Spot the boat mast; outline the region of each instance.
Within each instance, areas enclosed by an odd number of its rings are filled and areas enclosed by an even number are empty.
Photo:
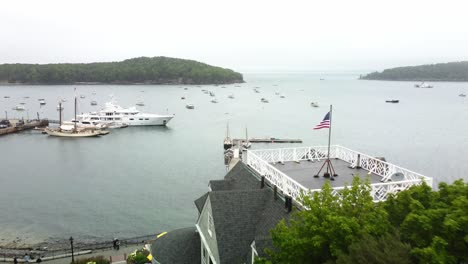
[[[76,120],[77,116],[76,118],[77,112],[77,98],[75,94],[75,98],[74,105],[75,103],[74,112],[74,131],[77,132],[77,118]]]
[[[62,104],[60,100],[59,105],[59,129],[62,124]]]

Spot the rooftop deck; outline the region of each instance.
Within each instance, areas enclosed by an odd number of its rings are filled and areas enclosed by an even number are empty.
[[[373,183],[380,183],[381,177],[373,173],[368,174],[368,171],[361,168],[351,168],[349,163],[343,161],[338,159],[333,159],[331,160],[334,170],[338,176],[332,178],[335,179],[331,182],[329,178],[324,178],[323,175],[327,168],[323,169],[318,177],[314,178],[324,163],[324,160],[316,161],[305,161],[297,162],[287,161],[289,162],[271,164],[277,169],[290,177],[308,189],[320,189],[326,181],[330,182],[332,187],[340,187],[351,184],[352,180],[355,175],[363,179],[367,178]]]
[[[354,175],[358,175],[362,178],[369,178],[371,182],[372,194],[374,201],[381,201],[386,199],[388,194],[404,190],[414,185],[420,184],[424,181],[430,186],[432,186],[432,179],[425,176],[397,166],[379,159],[339,146],[331,146],[330,151],[330,159],[335,171],[338,176],[334,177],[334,181],[323,177],[324,169],[320,174],[318,178],[313,177],[318,173],[327,156],[328,148],[324,146],[316,147],[289,148],[281,149],[253,150],[247,152],[245,163],[273,184],[277,186],[279,190],[286,194],[290,195],[297,201],[301,193],[320,191],[321,188],[325,181],[330,181],[332,186],[335,190],[343,189],[345,185],[350,184]]]

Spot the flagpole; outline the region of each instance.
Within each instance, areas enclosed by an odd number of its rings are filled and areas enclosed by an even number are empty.
[[[329,114],[330,113],[329,117],[330,123],[329,132],[328,149],[328,153],[327,158],[329,161],[330,157],[330,150],[331,138],[332,122],[332,105],[330,105],[330,110]]]

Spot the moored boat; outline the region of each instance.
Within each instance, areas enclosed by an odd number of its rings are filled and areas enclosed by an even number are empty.
[[[73,124],[62,124],[61,120],[62,116],[62,106],[60,102],[58,106],[59,111],[59,115],[60,121],[59,127],[55,129],[51,128],[45,128],[44,130],[49,136],[64,137],[74,138],[89,137],[93,137],[105,134],[107,133],[101,130],[82,128],[77,127],[77,121],[74,121]],[[77,99],[75,95],[75,120],[76,120],[77,104]]]
[[[193,109],[196,107],[192,104],[187,104],[186,107],[188,109]]]
[[[25,110],[24,104],[22,103],[23,104],[19,104],[14,107],[13,110],[21,111]]]
[[[227,125],[227,131],[225,139],[224,138],[223,144],[224,150],[230,149],[233,145],[233,142],[231,138],[230,139],[229,130],[229,122]]]
[[[93,112],[82,114],[77,116],[77,120],[84,121],[96,122],[101,124],[122,123],[128,124],[130,126],[151,126],[166,125],[175,115],[168,115],[145,113],[140,112],[136,107],[123,108],[114,101],[112,102],[107,102],[104,108],[97,112]]]
[[[433,86],[425,83],[426,82],[422,82],[419,84],[415,84],[415,88],[433,88]]]
[[[399,103],[399,100],[387,100],[384,102],[389,103]]]

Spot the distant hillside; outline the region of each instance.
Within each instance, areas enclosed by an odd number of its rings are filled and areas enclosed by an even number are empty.
[[[66,63],[62,64],[4,64],[0,65],[0,83],[41,84],[67,84],[88,83],[123,84],[135,84],[139,83],[152,84],[222,84],[243,82],[243,75],[232,70],[208,65],[197,61],[163,57],[140,57],[126,60],[119,62],[110,62],[79,64]]]
[[[381,80],[404,81],[453,81],[468,82],[468,61],[461,62],[455,62],[426,65],[416,66],[402,67],[387,69],[382,72],[374,72],[360,77],[360,79],[369,80]]]

